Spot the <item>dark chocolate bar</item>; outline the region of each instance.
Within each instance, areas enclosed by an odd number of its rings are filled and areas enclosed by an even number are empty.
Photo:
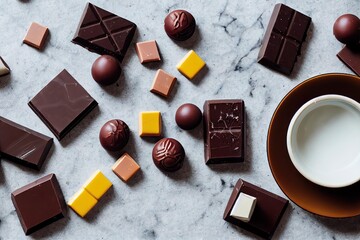
[[[67,207],[60,187],[55,174],[50,174],[18,189],[11,194],[11,198],[23,229],[26,235],[28,235],[64,217],[65,217]]]
[[[311,18],[283,4],[276,4],[269,22],[258,57],[258,62],[267,67],[285,74],[289,75],[292,71],[299,54],[300,56],[301,47],[305,39],[311,22]]]
[[[245,149],[245,106],[243,100],[210,100],[205,102],[204,107],[203,121],[204,127],[204,144],[205,160],[206,164],[231,163],[244,161]]]
[[[121,63],[128,49],[136,31],[136,24],[107,11],[92,4],[88,3],[86,6],[72,42],[82,46],[90,51],[103,55],[105,54],[115,56]]]
[[[227,205],[223,217],[223,219],[233,224],[249,231],[262,237],[267,239],[271,239],[285,211],[288,204],[288,200],[274,194],[256,186],[245,181],[241,179],[239,179],[234,188]],[[256,205],[253,213],[249,222],[245,222],[238,219],[230,215],[240,193],[244,193],[251,196],[256,198]]]
[[[76,80],[65,70],[64,70],[58,75],[43,88],[28,104],[31,108],[48,127],[53,132],[56,137],[60,140],[94,108],[99,105]]]
[[[0,154],[4,157],[21,164],[35,169],[39,170],[43,164],[53,143],[53,139],[30,129],[15,123],[7,119],[0,117]]]
[[[357,75],[360,76],[360,45],[359,45],[355,47],[344,46],[344,47],[337,55],[338,58]]]

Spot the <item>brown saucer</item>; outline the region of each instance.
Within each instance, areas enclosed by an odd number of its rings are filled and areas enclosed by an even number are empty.
[[[281,189],[287,196],[291,200],[300,207],[312,213],[326,217],[337,218],[345,218],[360,215],[360,182],[354,184],[348,187],[333,189],[320,186],[309,181],[298,172],[291,161],[287,151],[286,138],[288,126],[295,112],[305,103],[311,99],[326,94],[337,94],[346,96],[360,102],[360,78],[354,75],[333,73],[316,76],[303,82],[291,90],[282,100],[275,111],[269,126],[267,142],[267,151],[269,164],[273,175],[277,183]]]

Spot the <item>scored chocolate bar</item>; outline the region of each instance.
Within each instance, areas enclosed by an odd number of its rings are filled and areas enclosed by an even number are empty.
[[[121,63],[128,49],[136,30],[136,25],[132,22],[118,16],[94,5],[89,2],[86,6],[72,42],[82,46],[90,51],[103,55],[105,54],[115,56]]]
[[[302,44],[305,40],[311,22],[311,18],[283,4],[276,4],[269,22],[258,57],[258,62],[267,67],[288,75],[292,72],[294,66],[301,49]]]

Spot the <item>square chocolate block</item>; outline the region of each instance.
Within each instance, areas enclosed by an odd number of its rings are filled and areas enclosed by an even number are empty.
[[[157,45],[156,41],[154,40],[150,40],[152,41],[148,41],[136,43],[136,46],[135,46],[137,54],[141,63],[155,62],[161,60]]]
[[[41,50],[42,49],[44,45],[49,32],[48,28],[41,25],[37,23],[33,22],[28,30],[28,31],[23,41],[25,43],[31,46]]]
[[[28,235],[66,216],[66,204],[60,187],[55,174],[50,174],[18,189],[11,194],[11,198],[24,231],[26,235]]]
[[[354,47],[344,46],[344,47],[337,55],[338,58],[349,68],[356,74],[359,76],[360,76],[360,46]]]
[[[245,123],[245,106],[243,101],[234,99],[235,100],[209,100],[204,103],[204,122],[203,120],[204,127],[204,142],[205,160],[206,164],[230,163],[243,162],[245,157],[246,134]]]
[[[15,123],[0,116],[0,154],[8,159],[29,167],[39,170],[42,166],[53,144],[53,139],[49,137],[25,127]]]
[[[267,239],[271,239],[278,226],[281,219],[286,209],[289,201],[281,197],[256,186],[245,181],[241,179],[239,179],[234,188],[227,205],[223,217],[223,219],[235,225]],[[232,211],[240,193],[246,194],[256,198],[256,205],[250,221],[246,222],[231,216]]]
[[[115,174],[124,181],[127,182],[134,174],[140,170],[140,167],[135,161],[129,154],[125,153],[119,158],[113,166],[112,169]]]
[[[98,104],[75,79],[65,70],[64,70],[58,75],[43,88],[28,104],[31,108],[55,135],[59,141],[94,108],[95,108]]]
[[[90,3],[87,3],[74,37],[72,41],[74,43],[82,46],[90,51],[103,55],[105,54],[114,56],[121,62],[125,55],[134,36],[136,30],[136,26],[134,23],[105,10]]]
[[[176,78],[161,69],[159,69],[156,74],[151,88],[150,91],[154,93],[158,94],[164,97],[168,97],[172,89],[176,82]]]

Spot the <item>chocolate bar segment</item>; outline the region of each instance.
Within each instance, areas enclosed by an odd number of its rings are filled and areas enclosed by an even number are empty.
[[[276,4],[269,22],[258,57],[258,62],[267,67],[288,75],[292,72],[294,66],[301,49],[302,44],[305,40],[311,22],[311,18],[283,4]]]
[[[43,164],[53,143],[53,139],[30,129],[15,123],[7,119],[0,117],[0,154],[4,157],[21,164],[35,169],[39,170]]]
[[[3,58],[2,59],[0,55],[0,77],[3,76],[10,74],[10,69],[6,62],[5,62]]]
[[[90,51],[103,55],[105,54],[115,56],[121,63],[128,49],[136,30],[136,26],[134,23],[127,20],[96,6],[90,3],[89,2],[86,6],[78,27],[72,42],[82,46]]]
[[[207,100],[204,105],[204,144],[205,160],[206,164],[231,163],[244,161],[245,149],[245,106],[243,100]]]
[[[11,198],[24,231],[26,235],[28,235],[60,219],[66,216],[66,204],[60,187],[55,174],[50,174],[18,189],[11,194]]]
[[[64,70],[58,75],[43,88],[28,104],[31,108],[48,127],[53,132],[56,137],[60,140],[94,108],[98,105],[98,104],[75,79],[65,70]]]
[[[288,204],[288,200],[247,182],[241,179],[239,179],[234,188],[227,205],[223,217],[224,220],[249,231],[262,237],[266,239],[271,239],[278,226],[281,219],[286,209]],[[254,209],[253,213],[249,222],[242,221],[232,216],[231,215],[232,210],[241,192],[256,198],[256,205]]]
[[[359,45],[355,47],[344,46],[344,47],[337,55],[337,57],[357,75],[360,76],[360,45]]]

